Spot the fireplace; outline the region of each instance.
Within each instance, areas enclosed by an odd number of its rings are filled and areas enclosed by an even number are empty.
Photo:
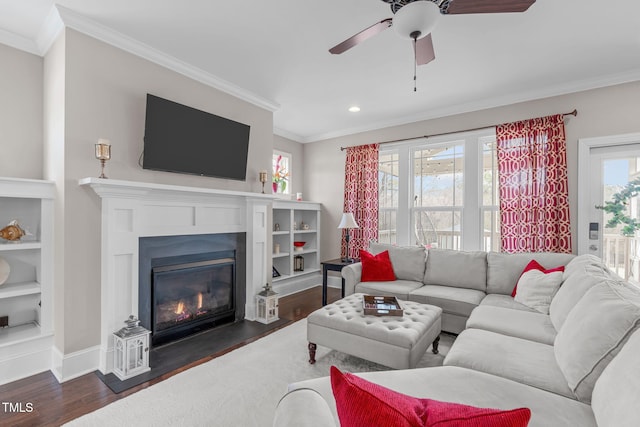
[[[158,265],[152,269],[152,281],[151,292],[152,344],[156,345],[182,337],[235,319],[235,252],[218,252],[214,253],[200,254],[196,257],[182,257],[184,262],[174,265],[175,259],[170,258],[167,265]],[[202,261],[190,260],[190,258],[200,259],[208,258]]]
[[[151,338],[152,346],[164,344],[213,327],[243,319],[245,299],[244,287],[245,255],[245,233],[222,233],[224,234],[200,235],[162,236],[140,238],[139,275],[139,317],[143,326],[152,331]]]

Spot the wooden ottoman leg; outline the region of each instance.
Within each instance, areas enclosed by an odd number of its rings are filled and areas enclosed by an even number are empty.
[[[311,343],[311,342],[308,344],[309,356],[310,357],[309,362],[311,364],[315,364],[316,360],[315,361],[315,357],[317,346],[315,343]]]
[[[438,347],[440,339],[440,335],[438,335],[435,339],[432,344],[432,350],[433,354],[438,354],[439,352]]]

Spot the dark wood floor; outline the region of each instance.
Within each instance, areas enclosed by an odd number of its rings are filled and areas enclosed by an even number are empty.
[[[51,372],[46,372],[15,382],[0,386],[0,420],[0,426],[58,426],[76,418],[166,379],[180,372],[218,357],[262,337],[258,336],[244,341],[235,347],[213,354],[188,365],[118,394],[114,393],[93,373],[59,384]],[[302,319],[321,306],[321,287],[317,287],[279,299],[279,317],[295,321]],[[14,413],[5,411],[3,402],[17,403],[22,405],[23,410],[28,411],[28,404],[33,408],[32,412]],[[340,289],[329,288],[328,301],[336,301],[340,296]]]

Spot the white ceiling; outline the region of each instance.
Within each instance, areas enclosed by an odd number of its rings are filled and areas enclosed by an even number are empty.
[[[593,0],[539,0],[524,14],[443,15],[433,33],[436,60],[418,68],[418,91],[413,93],[413,56],[411,42],[400,38],[391,28],[341,55],[330,55],[328,49],[357,32],[392,15],[388,5],[380,0],[241,0],[237,1],[209,0],[0,0],[0,42],[41,54],[46,47],[51,28],[46,26],[54,4],[62,5],[76,24],[84,21],[86,28],[100,28],[100,35],[112,31],[120,37],[113,40],[133,39],[210,75],[212,80],[267,105],[277,106],[274,115],[274,132],[301,142],[315,141],[356,132],[619,83],[640,80],[640,3],[636,0],[619,0],[613,3]],[[360,113],[348,113],[347,108],[355,103],[361,107]]]

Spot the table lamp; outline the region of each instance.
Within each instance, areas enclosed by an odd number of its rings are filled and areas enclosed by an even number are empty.
[[[345,241],[346,243],[346,257],[341,260],[348,263],[353,262],[353,259],[349,257],[349,239],[350,241],[349,229],[356,228],[360,228],[356,222],[352,213],[343,213],[342,218],[339,225],[338,224],[338,229],[346,229]]]

